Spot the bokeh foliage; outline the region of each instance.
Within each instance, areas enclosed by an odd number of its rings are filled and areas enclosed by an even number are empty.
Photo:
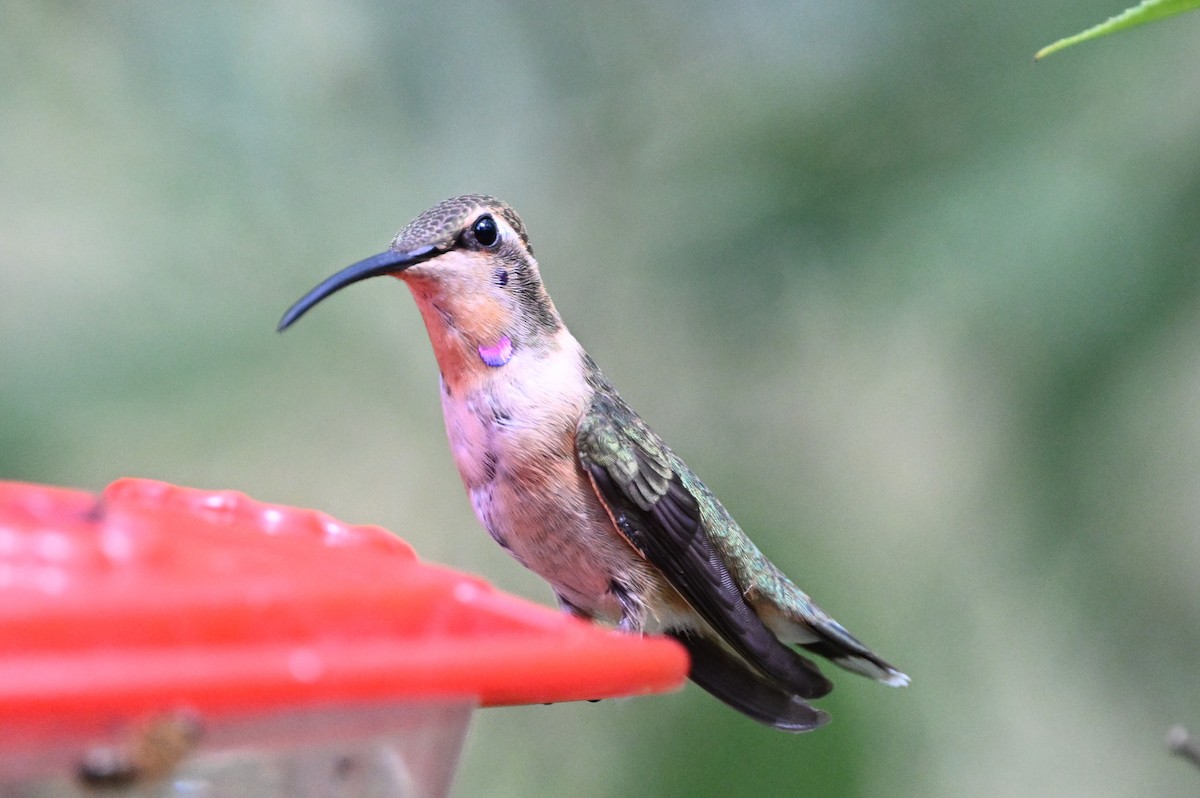
[[[1174,721],[1200,727],[1200,110],[1195,15],[1034,67],[1028,55],[1052,33],[1096,16],[1092,4],[832,3],[302,2],[284,5],[0,3],[0,476],[96,489],[124,474],[244,491],[262,500],[320,507],[350,522],[383,523],[407,536],[425,557],[484,574],[502,587],[549,602],[549,590],[506,558],[476,526],[447,453],[437,404],[435,367],[419,318],[401,285],[376,282],[341,293],[281,339],[272,327],[291,301],[336,268],[382,249],[402,223],[437,200],[462,192],[497,193],[523,212],[551,291],[572,328],[631,401],[713,487],[767,551],[846,624],[915,678],[900,692],[841,674],[828,729],[798,739],[758,728],[693,689],[665,698],[480,712],[462,765],[458,795],[1155,796],[1195,791],[1198,775],[1168,756],[1161,738]]]

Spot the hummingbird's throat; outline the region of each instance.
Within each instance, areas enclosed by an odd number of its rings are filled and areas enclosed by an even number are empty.
[[[494,345],[478,345],[478,352],[483,364],[493,368],[498,368],[507,364],[512,359],[513,349],[510,338],[506,335],[502,335]]]
[[[428,331],[444,381],[457,394],[468,389],[467,385],[486,378],[487,374],[508,364],[521,344],[521,335],[513,327],[514,320],[511,311],[499,302],[489,301],[485,293],[469,290],[448,290],[444,284],[404,272]]]

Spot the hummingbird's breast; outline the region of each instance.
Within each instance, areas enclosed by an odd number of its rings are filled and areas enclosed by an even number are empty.
[[[451,450],[477,516],[493,538],[523,564],[550,582],[561,600],[585,614],[615,623],[628,617],[628,602],[647,603],[655,591],[655,575],[645,562],[614,529],[576,458],[575,439],[580,418],[590,404],[591,390],[582,368],[582,349],[564,328],[550,346],[517,350],[503,366],[491,368],[476,381],[452,385],[443,378],[442,403]]]

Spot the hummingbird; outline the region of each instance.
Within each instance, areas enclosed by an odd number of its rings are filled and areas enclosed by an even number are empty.
[[[320,283],[285,312],[277,328],[281,333],[321,300],[360,280],[389,274],[406,282],[426,326],[440,373],[440,397],[451,451],[477,518],[497,543],[550,584],[563,611],[631,633],[663,634],[678,640],[690,654],[689,678],[722,702],[758,722],[789,732],[806,732],[827,723],[829,715],[807,702],[825,696],[834,686],[802,652],[818,655],[845,669],[892,686],[908,685],[909,678],[880,658],[819,607],[759,550],[708,488],[621,397],[566,326],[544,286],[523,221],[511,206],[488,195],[463,195],[438,203],[402,228],[386,251],[353,264]]]

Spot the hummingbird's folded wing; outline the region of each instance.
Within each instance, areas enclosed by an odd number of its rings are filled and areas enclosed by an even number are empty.
[[[592,406],[577,428],[576,448],[578,458],[617,529],[640,554],[657,569],[728,646],[766,678],[802,698],[818,698],[833,688],[814,664],[783,643],[763,624],[705,530],[699,499],[689,491],[672,465],[672,457],[664,444],[616,394],[598,390]]]
[[[689,653],[691,664],[689,676],[701,687],[722,701],[746,715],[762,723],[790,732],[805,732],[813,730],[828,722],[830,716],[822,710],[814,708],[788,690],[766,679],[750,668],[722,645],[697,634],[684,632],[671,632],[671,636],[683,644]]]

